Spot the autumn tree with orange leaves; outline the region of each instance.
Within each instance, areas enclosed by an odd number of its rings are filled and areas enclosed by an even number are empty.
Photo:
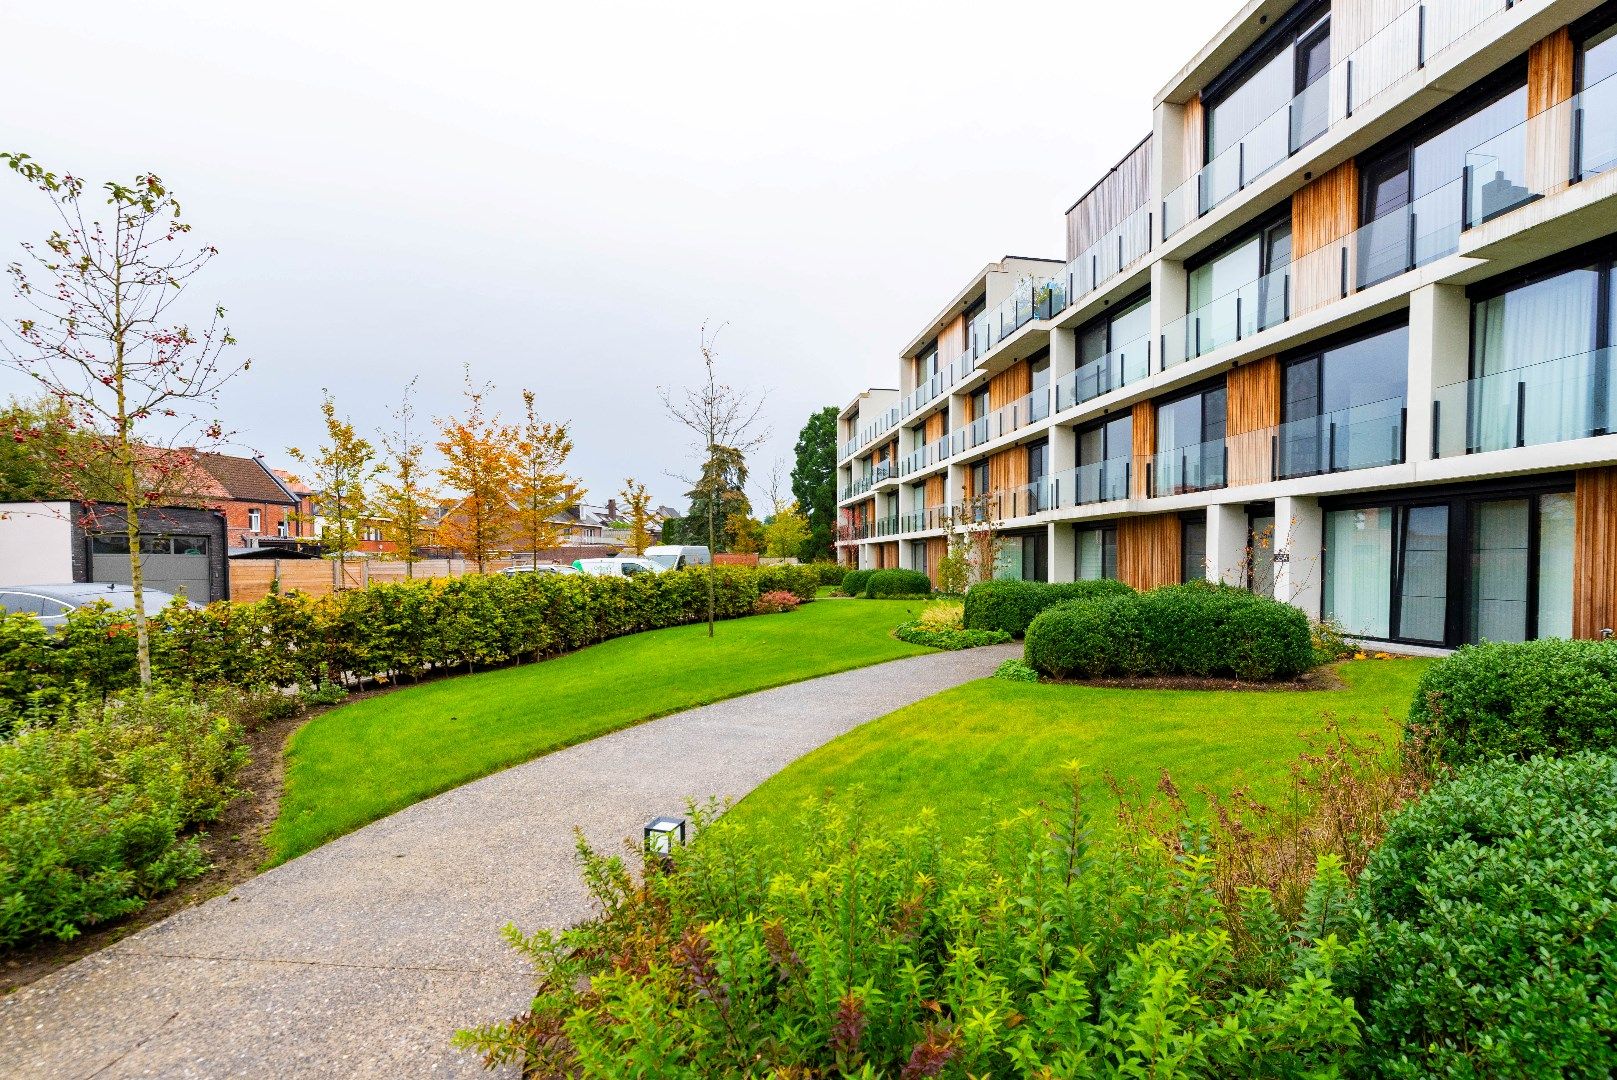
[[[524,416],[515,445],[516,478],[513,503],[516,540],[529,551],[533,566],[537,566],[540,550],[558,546],[562,529],[555,519],[567,508],[578,504],[585,496],[584,488],[565,472],[566,459],[573,449],[567,424],[539,420],[537,413],[535,392],[523,390]]]
[[[516,427],[501,422],[499,415],[488,410],[484,400],[492,388],[488,384],[474,385],[468,368],[464,393],[468,406],[463,416],[436,419],[440,437],[435,445],[446,461],[439,471],[444,487],[458,499],[438,525],[437,543],[458,550],[477,563],[479,573],[486,572],[488,559],[503,546],[517,523],[515,492],[520,476],[520,463],[516,450],[522,434]]]

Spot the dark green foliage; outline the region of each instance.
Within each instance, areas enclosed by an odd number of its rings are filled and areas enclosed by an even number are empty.
[[[848,596],[859,596],[863,595],[866,584],[870,576],[875,571],[867,570],[853,570],[846,572],[841,583],[841,591]]]
[[[148,898],[202,872],[207,866],[195,839],[181,837],[190,826],[215,819],[234,793],[228,785],[245,760],[239,729],[215,708],[178,695],[158,691],[149,697],[82,706],[48,726],[27,728],[0,749],[0,951],[41,937],[72,938],[84,927],[138,910]]]
[[[873,828],[857,808],[819,807],[792,830],[793,842],[699,813],[696,841],[641,877],[619,860],[582,850],[583,870],[601,915],[567,932],[506,933],[537,970],[538,993],[523,1018],[459,1034],[458,1044],[546,1076],[785,1077],[1325,1077],[1356,1041],[1354,1006],[1331,983],[1340,948],[1272,916],[1272,931],[1257,939],[1225,913],[1212,888],[1212,859],[1198,853],[1170,859],[1156,843],[1112,850],[1090,847],[1075,797],[1064,807],[1025,813],[987,834],[967,835],[927,813],[899,828]],[[1346,877],[1327,859],[1314,889],[1342,890]]]
[[[893,632],[899,639],[910,643],[945,650],[956,650],[1003,643],[1011,640],[1009,635],[999,631],[968,630],[934,626],[918,621],[900,624]]]
[[[868,598],[907,596],[925,596],[931,594],[931,582],[926,574],[918,571],[899,569],[883,569],[870,572],[862,594]]]
[[[1489,643],[1464,647],[1425,670],[1405,726],[1428,732],[1433,751],[1448,764],[1460,765],[1502,756],[1524,759],[1536,754],[1617,747],[1617,641],[1576,641],[1546,639],[1522,643]]]
[[[1362,984],[1356,997],[1366,1021],[1367,1064],[1375,1076],[1605,1077],[1617,1074],[1617,983],[1617,885],[1612,853],[1617,850],[1617,761],[1609,755],[1585,752],[1522,762],[1501,760],[1471,767],[1396,816],[1360,880],[1359,900],[1367,923],[1359,967]]]
[[[1265,680],[1293,678],[1314,666],[1315,654],[1306,617],[1292,606],[1228,586],[1196,583],[1158,588],[1142,594],[1122,593],[1095,600],[1072,601],[1038,615],[1028,629],[1026,659],[1041,671],[1058,676],[1098,677],[1105,675],[1174,675]]]
[[[820,561],[809,564],[817,573],[820,586],[841,586],[848,571],[843,565],[835,562]]]
[[[523,574],[381,584],[319,597],[278,593],[252,604],[215,603],[199,610],[176,605],[151,616],[154,676],[161,684],[285,688],[383,678],[393,681],[431,673],[553,655],[630,633],[705,620],[707,567],[630,578]],[[41,648],[41,632],[24,616],[0,620],[0,726],[68,696],[97,700],[135,685],[134,636],[129,614],[90,604],[74,611],[51,645]],[[717,616],[733,618],[752,614],[759,595],[787,590],[803,601],[814,598],[820,572],[804,565],[715,568]]]
[[[827,405],[811,415],[800,432],[795,447],[794,465],[790,477],[793,497],[809,522],[811,535],[799,557],[808,560],[829,558],[832,554],[831,533],[836,514],[837,408]]]
[[[1037,682],[1039,678],[1038,671],[1022,659],[1012,658],[1001,663],[996,669],[993,677],[1015,682]]]
[[[1047,608],[1068,601],[1131,593],[1132,589],[1121,581],[1103,580],[1058,583],[1012,580],[993,580],[971,586],[965,594],[965,625],[972,629],[998,630],[1019,637],[1025,634],[1034,617]]]

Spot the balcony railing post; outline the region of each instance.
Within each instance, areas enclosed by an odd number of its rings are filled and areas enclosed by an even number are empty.
[[[1238,291],[1235,300],[1235,309],[1236,341],[1242,340],[1243,334],[1242,303],[1242,297]]]
[[[1326,461],[1326,467],[1323,471],[1328,473],[1336,471],[1336,438],[1337,426],[1334,420],[1329,423],[1328,451]]]
[[[1348,246],[1345,242],[1341,250],[1340,269],[1340,298],[1345,298],[1348,294],[1349,270],[1348,272],[1349,258]]]
[[[1519,448],[1525,446],[1525,420],[1526,386],[1525,381],[1518,381],[1516,399],[1516,441],[1515,445]]]
[[[1278,433],[1271,436],[1271,467],[1270,480],[1278,479],[1280,475],[1278,456],[1279,437]]]
[[[1345,118],[1351,118],[1353,113],[1353,99],[1352,86],[1353,62],[1350,58],[1345,61]]]
[[[1430,454],[1432,459],[1437,459],[1439,455],[1440,435],[1440,413],[1441,401],[1434,398],[1432,405],[1432,428]]]
[[[1417,8],[1417,69],[1424,69],[1426,62],[1426,22],[1425,15],[1426,9],[1424,3]]]
[[[1573,110],[1569,170],[1569,183],[1578,183],[1582,178],[1582,170],[1581,166],[1584,131],[1584,112],[1581,106],[1575,106]]]

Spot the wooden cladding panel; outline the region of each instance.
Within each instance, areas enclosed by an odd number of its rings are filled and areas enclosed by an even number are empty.
[[[942,537],[929,537],[926,541],[926,560],[927,572],[934,586],[938,585],[938,575],[941,562],[947,555],[947,540]]]
[[[1073,206],[1066,214],[1067,258],[1070,262],[1120,224],[1137,209],[1155,198],[1151,167],[1152,137],[1148,136]]]
[[[1149,401],[1140,401],[1132,407],[1132,455],[1134,463],[1131,482],[1131,498],[1148,498],[1146,462],[1150,461],[1155,451],[1156,433],[1155,406]]]
[[[940,363],[950,362],[964,352],[967,340],[966,333],[966,321],[963,312],[949,322],[939,334],[937,341]]]
[[[1013,491],[1025,486],[1028,482],[1028,459],[1026,447],[1014,447],[989,456],[988,460],[989,492]]]
[[[988,386],[988,407],[990,411],[999,409],[1031,393],[1031,364],[1024,360],[991,377]]]
[[[945,476],[940,473],[928,477],[925,482],[924,491],[925,504],[927,508],[942,506],[945,502]]]
[[[1120,580],[1141,591],[1178,582],[1181,557],[1181,528],[1178,516],[1171,514],[1155,514],[1118,520],[1118,575]]]
[[[1617,466],[1582,470],[1576,474],[1574,504],[1573,637],[1586,639],[1598,638],[1603,628],[1617,628]]]
[[[1292,197],[1292,244],[1294,261],[1350,234],[1358,228],[1359,178],[1356,160],[1349,160],[1307,184]]]
[[[1569,27],[1564,27],[1530,47],[1528,55],[1527,91],[1528,97],[1528,116],[1532,117],[1569,99],[1574,91],[1575,52]]]
[[[899,546],[896,540],[876,545],[877,552],[877,563],[879,568],[888,569],[895,569],[899,567],[899,556],[898,552]]]
[[[1184,178],[1191,178],[1202,168],[1205,143],[1204,126],[1204,110],[1201,98],[1198,94],[1185,103],[1183,114],[1183,137],[1182,142],[1183,152],[1182,165]]]
[[[941,438],[946,434],[947,420],[947,410],[941,410],[927,418],[924,424],[923,438],[927,445]]]
[[[1272,430],[1281,420],[1281,374],[1278,357],[1266,357],[1231,370],[1227,378],[1227,424],[1228,483],[1231,487],[1266,482],[1272,479]]]

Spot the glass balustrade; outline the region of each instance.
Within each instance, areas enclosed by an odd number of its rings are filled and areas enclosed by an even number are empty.
[[[1292,268],[1288,265],[1252,281],[1196,309],[1164,329],[1162,345],[1162,367],[1170,367],[1284,322],[1290,317],[1290,289]]]
[[[1153,455],[1150,462],[1150,488],[1152,495],[1158,497],[1225,487],[1227,471],[1227,449],[1223,438],[1161,451]]]
[[[1617,422],[1617,387],[1612,376],[1617,350],[1607,348],[1500,371],[1436,389],[1434,405],[1434,452],[1439,456],[1477,453],[1586,438],[1610,433]]]
[[[1284,423],[1272,429],[1272,471],[1275,478],[1283,479],[1396,464],[1404,461],[1405,399],[1400,396]],[[1237,465],[1231,464],[1231,482],[1250,482],[1236,480]]]
[[[1066,508],[1127,499],[1130,493],[1132,463],[1129,458],[1112,458],[1084,464],[1059,475],[1056,482],[1056,493],[1058,504]]]
[[[1056,388],[1056,410],[1063,410],[1144,378],[1150,373],[1151,355],[1151,337],[1147,333],[1099,358],[1082,364],[1070,375],[1059,381]]]

